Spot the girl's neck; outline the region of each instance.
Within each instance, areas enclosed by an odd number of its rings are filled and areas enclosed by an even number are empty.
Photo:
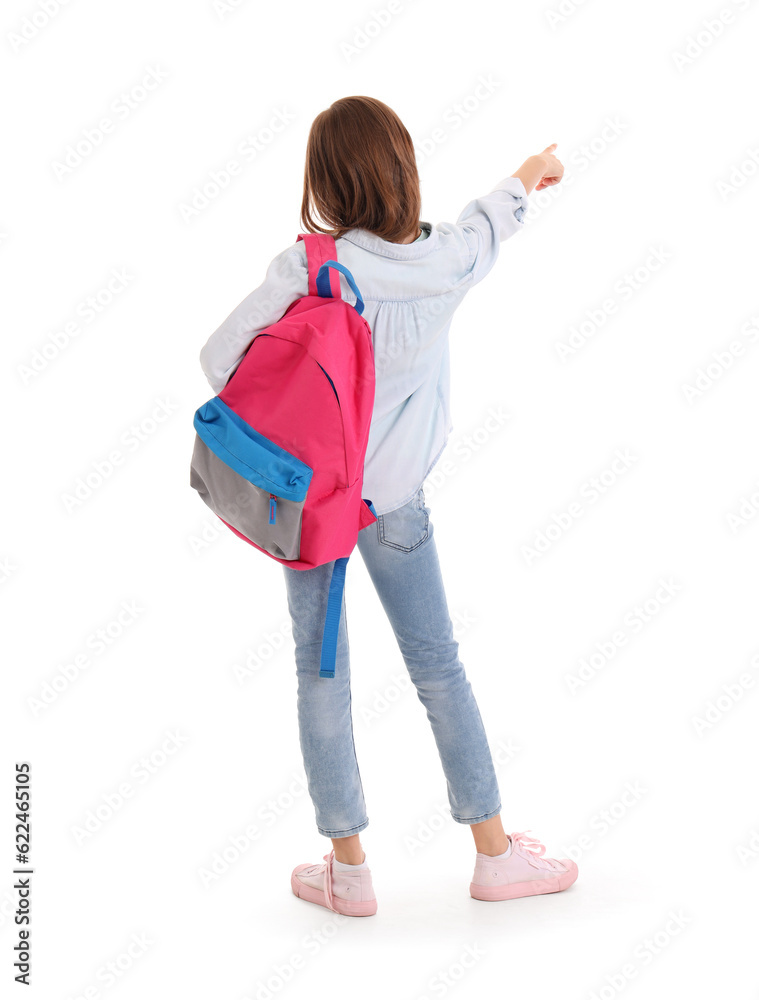
[[[421,228],[417,228],[416,233],[413,235],[403,240],[395,241],[391,241],[394,242],[404,244],[408,244],[418,239],[422,232]]]

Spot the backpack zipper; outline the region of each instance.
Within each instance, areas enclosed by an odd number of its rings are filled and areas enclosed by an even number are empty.
[[[321,364],[320,365],[318,361],[314,362],[318,365],[328,380],[330,384],[336,399],[339,407],[340,405],[339,397],[338,395],[333,381]],[[261,333],[256,336],[252,342],[250,346],[254,343],[257,338],[264,336],[272,336],[274,335]]]
[[[276,523],[276,506],[277,498],[275,494],[270,494],[269,519],[269,524],[273,524]]]
[[[340,405],[339,397],[335,387],[333,381],[328,374],[318,361],[316,362],[328,380],[331,386],[339,407]]]
[[[333,382],[333,381],[321,364],[314,358],[315,362],[321,370],[328,381],[333,391],[341,416],[341,425],[343,420],[342,415],[342,409],[337,391]],[[347,487],[347,454],[345,454],[346,482]],[[343,437],[344,435],[344,425],[343,427]]]

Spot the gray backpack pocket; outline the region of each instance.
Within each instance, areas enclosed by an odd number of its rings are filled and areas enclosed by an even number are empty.
[[[296,561],[300,555],[302,515],[313,470],[299,459],[252,428],[218,398],[214,397],[195,412],[194,424],[197,432],[191,463],[191,485],[210,509],[247,539],[277,558]]]

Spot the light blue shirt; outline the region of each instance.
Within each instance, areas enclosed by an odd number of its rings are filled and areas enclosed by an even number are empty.
[[[491,270],[498,256],[500,243],[523,227],[529,199],[521,179],[511,176],[500,181],[492,191],[466,204],[455,224],[419,222],[424,234],[409,244],[388,242],[365,229],[355,228],[336,241],[337,259],[352,273],[366,307],[363,314],[372,332],[375,362],[375,400],[364,469],[363,496],[372,501],[377,514],[385,514],[407,503],[419,489],[440,457],[453,427],[450,414],[449,330],[452,317],[463,296]],[[254,337],[279,319],[292,302],[309,293],[304,241],[298,241],[272,259],[262,284],[250,293],[211,335],[199,354],[201,366],[214,392],[219,393],[237,367]],[[339,275],[345,301],[357,302],[343,275]]]

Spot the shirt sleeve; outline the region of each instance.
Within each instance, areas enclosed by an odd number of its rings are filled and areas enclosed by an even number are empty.
[[[274,258],[267,269],[264,281],[245,298],[210,336],[200,352],[200,366],[216,395],[223,389],[241,361],[256,335],[281,318],[292,303],[308,293],[308,275],[305,254],[298,245],[288,248]]]
[[[503,179],[487,194],[468,203],[459,215],[456,225],[462,233],[470,252],[468,271],[473,273],[472,286],[482,280],[492,268],[498,257],[500,243],[524,227],[524,216],[529,206],[527,193],[521,178],[511,176]]]

